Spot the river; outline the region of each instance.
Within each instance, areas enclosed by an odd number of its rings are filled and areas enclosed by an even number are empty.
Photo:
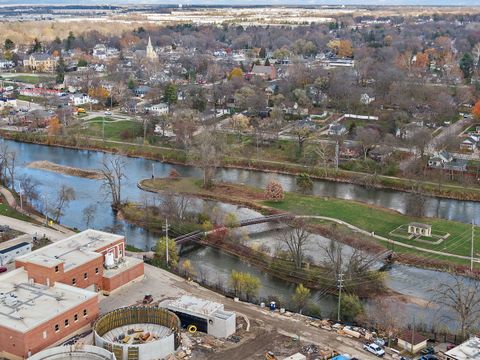
[[[54,200],[58,188],[64,183],[75,189],[76,199],[71,202],[61,218],[61,222],[69,226],[81,229],[85,228],[82,211],[93,203],[97,205],[94,219],[90,226],[99,229],[110,229],[120,224],[128,243],[139,248],[148,249],[156,244],[157,236],[138,227],[126,224],[114,217],[105,191],[98,180],[75,177],[26,167],[30,162],[44,160],[72,167],[93,169],[101,167],[103,159],[118,155],[106,154],[101,152],[60,148],[2,140],[11,151],[15,151],[17,164],[16,176],[29,175],[38,180],[41,199],[36,206],[43,211],[44,203]],[[259,296],[266,297],[273,295],[288,301],[295,287],[268,276],[240,260],[227,255],[211,248],[201,248],[186,255],[197,270],[203,273],[212,281],[226,283],[232,269],[251,272],[262,279],[262,286]],[[414,195],[396,191],[369,189],[356,185],[314,180],[313,194],[360,201],[407,213],[408,205]],[[157,177],[165,177],[174,168],[183,176],[201,177],[202,173],[198,168],[163,163],[139,158],[124,157],[127,178],[122,189],[124,200],[141,201],[147,197],[151,200],[155,195],[144,193],[136,187],[138,180],[151,177],[153,168]],[[425,299],[429,298],[429,291],[436,280],[449,281],[449,275],[436,271],[431,271],[403,265],[395,265],[388,273],[386,281],[390,288],[400,293]],[[424,209],[424,216],[437,217],[469,223],[473,219],[480,224],[480,203],[428,197]],[[280,181],[286,191],[295,190],[295,180],[294,176],[272,174],[256,171],[232,169],[220,169],[217,174],[217,179],[229,182],[246,184],[262,188],[272,178]],[[229,204],[215,203],[225,212],[235,212],[239,220],[259,216],[255,211]],[[313,295],[314,301],[320,305],[324,314],[330,314],[335,306],[335,299],[316,291]],[[410,305],[406,305],[409,313],[415,313],[429,323],[433,321],[433,312]],[[194,204],[196,208],[213,204],[202,200],[196,200]],[[267,233],[264,240],[269,241]]]

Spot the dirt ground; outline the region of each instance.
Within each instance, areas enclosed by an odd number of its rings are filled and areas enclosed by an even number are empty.
[[[202,348],[200,345],[197,345],[192,352],[192,359],[205,360],[241,360],[248,359],[257,360],[265,359],[265,353],[272,350],[275,355],[281,359],[291,355],[300,351],[305,344],[288,337],[280,334],[274,330],[257,329],[257,330],[244,335],[240,342],[236,344],[227,340],[221,347],[214,350]]]
[[[28,165],[29,168],[33,168],[43,170],[54,172],[67,175],[87,178],[92,179],[99,179],[103,178],[102,174],[98,170],[90,169],[84,169],[76,168],[68,166],[61,165],[47,161],[36,161],[29,164]]]

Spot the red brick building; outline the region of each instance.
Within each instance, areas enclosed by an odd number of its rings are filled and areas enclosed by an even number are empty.
[[[57,344],[79,332],[89,328],[98,315],[99,309],[97,291],[110,292],[144,275],[143,261],[125,256],[125,238],[121,236],[93,230],[88,230],[37,250],[16,259],[16,270],[0,275],[0,356],[9,359],[23,359],[49,346]]]

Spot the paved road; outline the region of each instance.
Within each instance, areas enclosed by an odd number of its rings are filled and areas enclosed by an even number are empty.
[[[270,326],[285,335],[294,336],[299,336],[308,343],[313,343],[319,346],[333,348],[343,353],[347,353],[358,358],[372,360],[378,358],[362,350],[362,343],[335,333],[313,327],[306,323],[306,318],[288,317],[262,309],[256,305],[234,301],[202,287],[195,283],[189,282],[164,270],[145,264],[145,278],[130,284],[114,292],[110,296],[101,298],[100,307],[102,313],[124,306],[135,304],[142,299],[145,293],[151,294],[155,301],[172,299],[184,294],[189,294],[225,304],[226,310],[231,310],[246,315],[251,321],[260,320],[266,326]],[[387,359],[391,357],[388,354]]]

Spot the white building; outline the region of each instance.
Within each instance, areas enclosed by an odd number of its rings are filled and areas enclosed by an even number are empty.
[[[173,301],[167,305],[168,309],[176,314],[182,322],[182,326],[190,327],[190,325],[194,325],[198,331],[206,332],[210,335],[221,338],[225,338],[235,333],[236,329],[236,314],[233,312],[225,311],[223,304],[218,303],[186,295],[183,296]]]
[[[87,104],[98,104],[98,100],[92,98],[87,94],[75,94],[71,96],[70,99],[71,104],[75,106],[79,106]]]
[[[161,115],[168,114],[169,112],[169,107],[167,103],[161,103],[157,104],[151,105],[147,107],[146,106],[146,110],[153,113],[157,115]]]
[[[28,242],[19,242],[19,243],[5,247],[0,249],[0,266],[4,266],[9,263],[13,261],[18,257],[25,254],[30,253],[32,249],[32,244]]]

